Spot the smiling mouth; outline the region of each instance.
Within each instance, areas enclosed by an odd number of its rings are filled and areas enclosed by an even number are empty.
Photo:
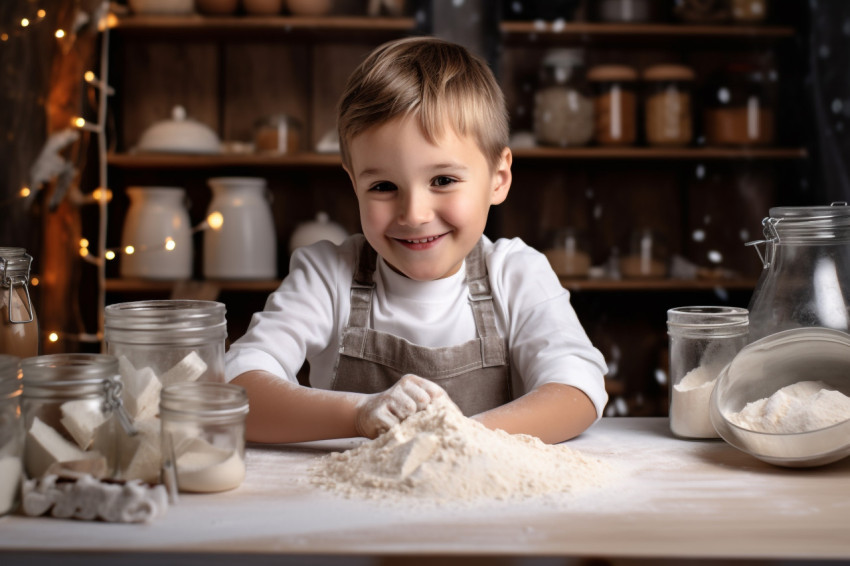
[[[445,234],[440,234],[438,235],[425,237],[423,238],[412,239],[402,238],[395,238],[398,242],[406,246],[413,248],[417,248],[421,249],[424,248],[429,247],[429,245],[441,239]]]

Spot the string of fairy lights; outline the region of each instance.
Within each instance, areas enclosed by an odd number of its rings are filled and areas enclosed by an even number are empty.
[[[117,259],[120,254],[130,255],[162,250],[173,251],[179,246],[174,238],[166,237],[160,245],[123,243],[121,247],[107,247],[108,205],[113,196],[108,183],[107,156],[108,150],[106,129],[108,98],[115,91],[108,83],[109,61],[109,30],[117,24],[117,16],[110,11],[110,2],[104,0],[92,15],[77,14],[72,31],[59,27],[52,33],[57,41],[74,41],[79,27],[89,22],[94,22],[101,37],[98,73],[91,70],[86,71],[82,77],[85,84],[94,91],[97,102],[97,116],[93,121],[80,116],[72,117],[70,126],[73,130],[90,132],[97,140],[98,187],[75,201],[79,205],[94,204],[98,206],[98,226],[96,243],[92,245],[88,238],[81,237],[79,243],[79,255],[84,261],[97,266],[97,333],[82,332],[72,334],[55,329],[45,329],[43,335],[48,342],[57,342],[63,337],[81,342],[103,343],[104,317],[106,302],[106,262]],[[18,20],[11,29],[0,30],[0,44],[10,41],[36,26],[47,21],[47,10],[39,7],[31,14]],[[220,212],[211,212],[202,222],[193,228],[193,232],[209,229],[219,230],[225,219]],[[39,187],[23,185],[11,199],[31,199]],[[41,282],[38,274],[32,274],[29,284],[36,288]],[[9,201],[0,203],[5,206]]]

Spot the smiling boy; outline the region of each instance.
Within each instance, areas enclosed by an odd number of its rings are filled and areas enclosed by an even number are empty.
[[[503,95],[487,65],[460,46],[433,38],[416,37],[391,42],[376,49],[351,76],[340,103],[339,128],[342,160],[357,197],[363,234],[353,236],[338,247],[324,241],[293,253],[289,275],[269,298],[265,310],[255,315],[247,334],[233,344],[226,358],[227,379],[246,388],[250,402],[247,437],[257,442],[287,442],[355,436],[374,437],[447,394],[464,413],[491,428],[535,435],[547,442],[559,442],[578,435],[600,417],[607,399],[604,387],[605,362],[583,330],[560,283],[545,258],[518,239],[490,241],[483,233],[490,207],[505,201],[512,182],[507,116]],[[310,365],[310,387],[298,385],[296,374],[306,359]]]

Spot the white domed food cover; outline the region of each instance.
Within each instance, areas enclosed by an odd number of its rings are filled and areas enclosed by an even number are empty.
[[[203,154],[216,154],[220,152],[220,141],[217,135],[211,128],[204,124],[188,117],[184,107],[178,105],[173,108],[171,119],[157,122],[146,129],[140,138],[137,148],[139,152],[162,153]]]

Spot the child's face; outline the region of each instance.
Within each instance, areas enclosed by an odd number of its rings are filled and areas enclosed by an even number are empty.
[[[396,271],[414,280],[426,281],[447,277],[456,273],[483,233],[490,205],[504,202],[511,184],[511,152],[505,149],[496,168],[492,166],[471,137],[459,137],[451,127],[446,127],[444,137],[435,144],[426,140],[416,119],[406,117],[374,127],[356,136],[350,143],[350,175],[358,199],[363,232],[370,244]]]

